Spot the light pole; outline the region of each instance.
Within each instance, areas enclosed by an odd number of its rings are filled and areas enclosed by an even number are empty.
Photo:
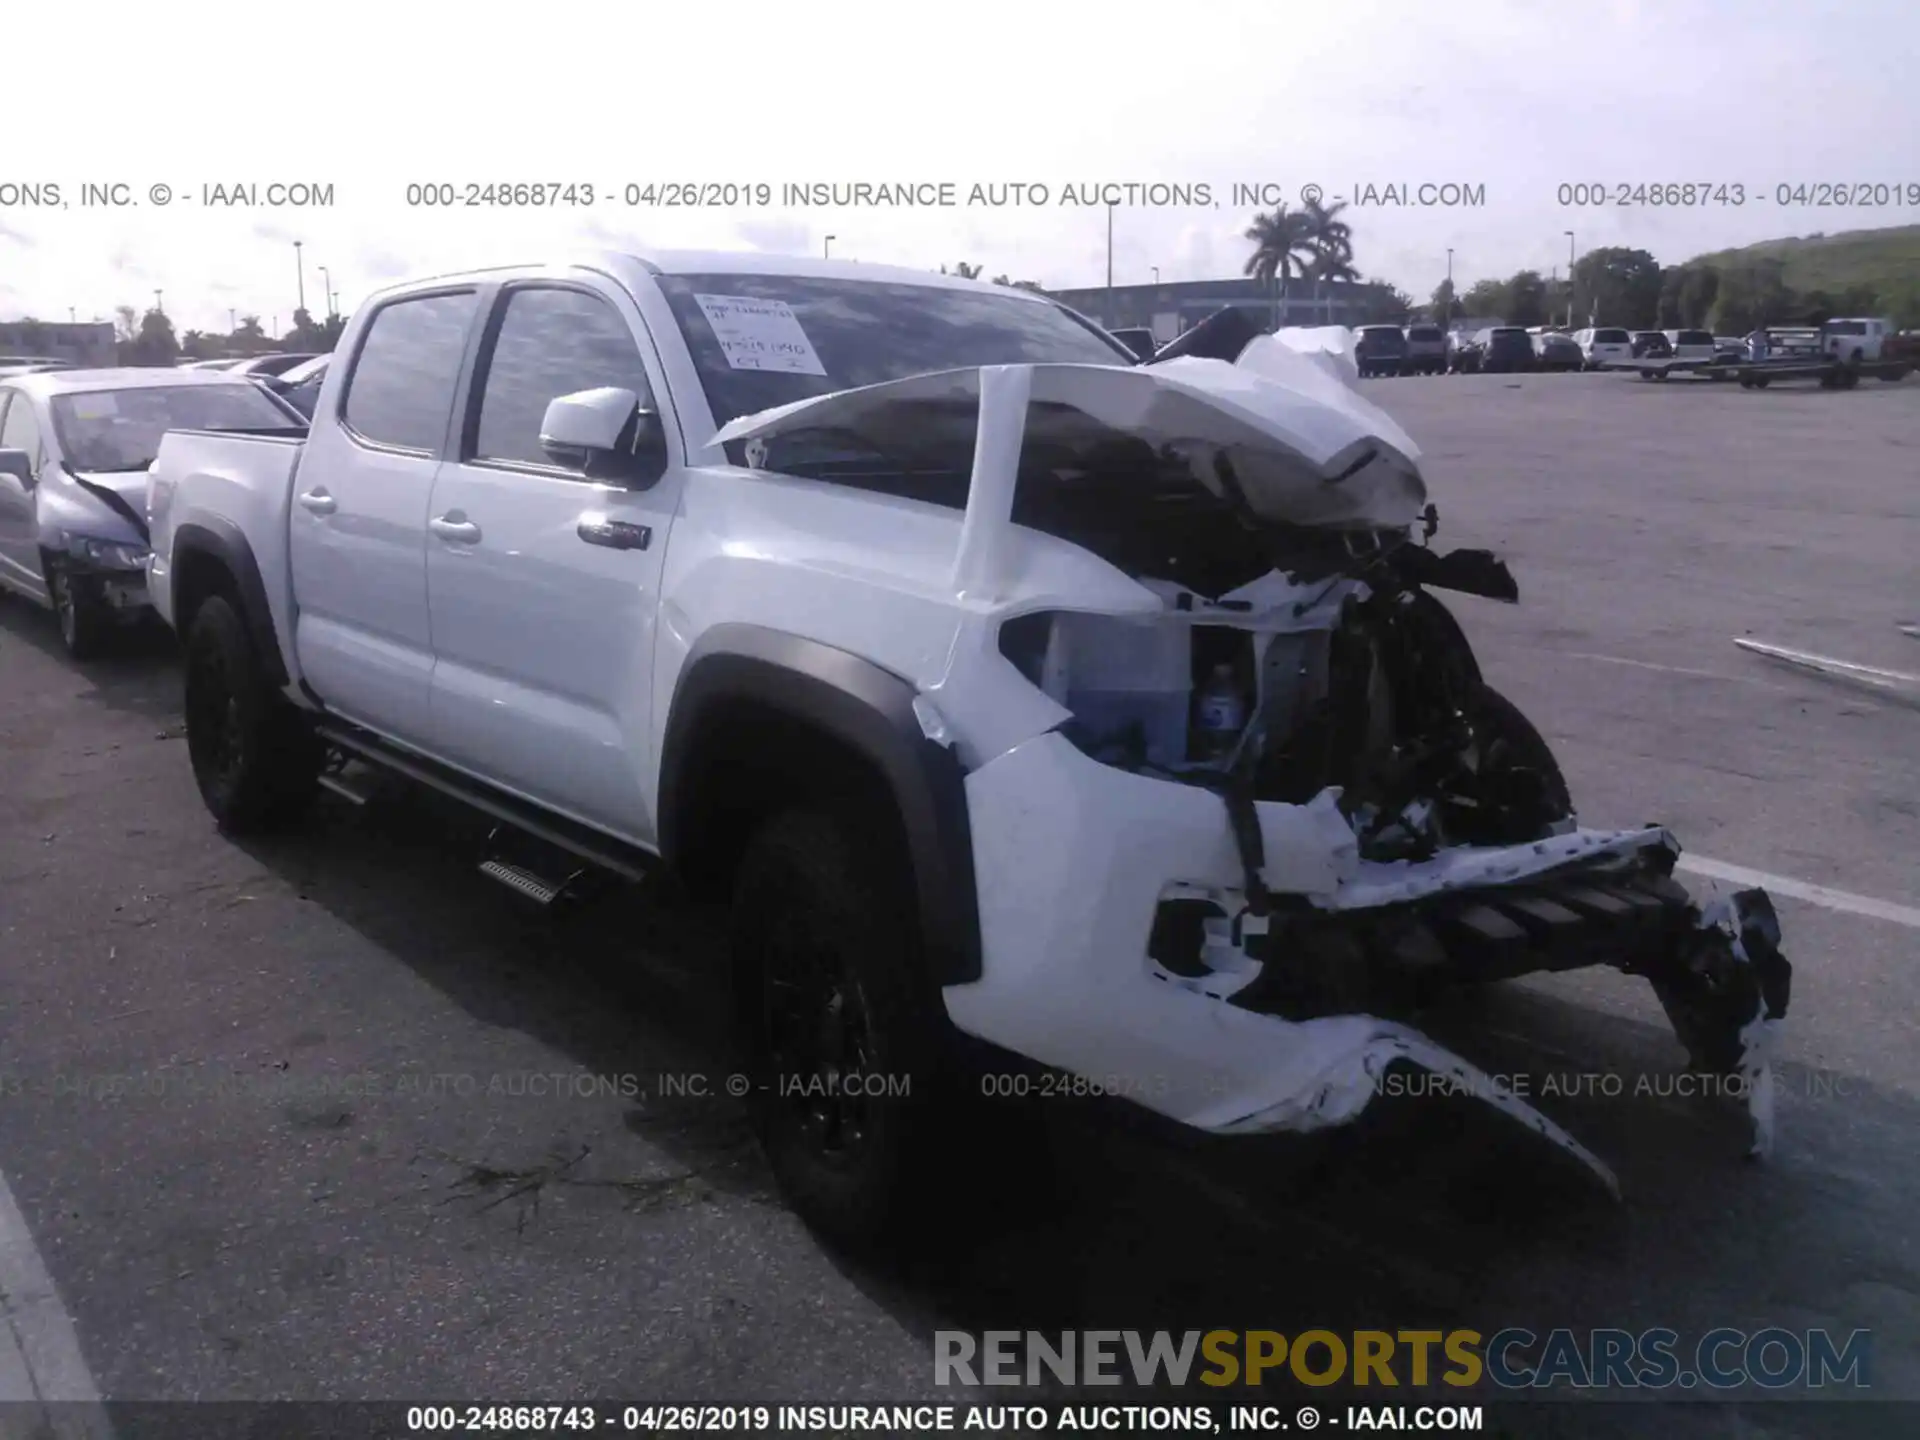
[[[1575,328],[1575,275],[1574,271],[1575,261],[1575,236],[1573,230],[1567,230],[1565,234],[1569,240],[1569,300],[1568,323],[1569,330]]]
[[[830,258],[830,247],[836,236],[830,234],[824,237],[823,248],[823,258]]]
[[[230,325],[229,334],[231,335],[237,331],[237,313],[236,309],[230,307],[229,313]]]
[[[1160,284],[1160,267],[1155,266],[1151,267],[1154,278],[1154,282],[1156,286]]]
[[[318,266],[317,268],[323,279],[323,302],[327,319],[331,320],[333,313],[332,297],[333,293],[328,266]]]
[[[164,316],[163,301],[163,291],[160,289],[154,289],[155,301],[155,312]]]
[[[302,247],[304,242],[295,239],[293,246],[296,252],[296,259],[298,286],[298,311],[304,313],[306,309],[304,298],[304,264]]]

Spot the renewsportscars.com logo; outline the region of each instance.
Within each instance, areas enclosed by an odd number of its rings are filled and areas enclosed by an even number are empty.
[[[1690,1343],[1670,1328],[1533,1331],[1512,1326],[1486,1335],[1477,1330],[1241,1331],[1004,1331],[935,1333],[935,1383],[942,1386],[1252,1386],[1288,1379],[1307,1386],[1422,1387],[1434,1384],[1466,1388],[1486,1383],[1507,1390],[1604,1389],[1869,1388],[1872,1333],[1857,1329],[1840,1338],[1825,1329],[1712,1329]]]

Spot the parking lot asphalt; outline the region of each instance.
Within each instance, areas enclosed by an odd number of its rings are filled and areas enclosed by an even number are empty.
[[[352,809],[330,797],[302,834],[242,846],[216,836],[188,775],[170,643],[156,636],[85,667],[65,661],[46,615],[0,601],[0,1168],[68,1309],[99,1392],[112,1399],[357,1398],[899,1401],[931,1395],[934,1329],[1611,1326],[1871,1329],[1873,1395],[1920,1401],[1920,1264],[1910,1219],[1920,1187],[1920,931],[1825,905],[1779,900],[1796,989],[1782,1044],[1779,1153],[1753,1164],[1729,1106],[1631,1095],[1635,1077],[1674,1075],[1683,1057],[1643,983],[1592,973],[1517,983],[1434,1018],[1434,1031],[1498,1072],[1532,1074],[1538,1101],[1619,1170],[1627,1198],[1610,1206],[1543,1148],[1469,1107],[1393,1101],[1337,1137],[1199,1144],[1093,1102],[1050,1106],[1039,1144],[1006,1149],[909,1262],[877,1270],[828,1253],[778,1204],[724,1084],[712,917],[643,890],[547,917],[476,874],[473,826],[415,797]],[[1588,824],[1669,823],[1690,854],[1920,908],[1920,711],[1892,697],[1777,667],[1732,646],[1741,635],[1913,672],[1920,650],[1894,623],[1920,618],[1920,384],[1806,393],[1574,375],[1368,381],[1425,450],[1445,546],[1492,545],[1514,565],[1522,603],[1454,602],[1490,676],[1553,740]],[[1886,1434],[1869,1401],[1846,1412],[1766,1405],[1766,1435]],[[1525,1434],[1636,1434],[1630,1407],[1567,1403]],[[1719,1405],[1668,1418],[1664,1434],[1756,1435],[1749,1408]],[[1625,1077],[1628,1094],[1594,1093],[1590,1076]]]

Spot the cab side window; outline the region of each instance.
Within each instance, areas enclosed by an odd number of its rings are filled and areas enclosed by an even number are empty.
[[[376,445],[433,454],[439,451],[444,440],[471,324],[477,312],[478,295],[470,291],[402,299],[384,306],[374,317],[354,361],[343,413],[346,425],[357,437]]]
[[[523,287],[509,290],[488,359],[470,457],[478,461],[551,470],[563,467],[540,446],[540,429],[549,402],[566,395],[601,388],[619,388],[634,392],[643,407],[652,408],[651,393],[640,351],[623,317],[601,297],[579,290],[545,287]]]

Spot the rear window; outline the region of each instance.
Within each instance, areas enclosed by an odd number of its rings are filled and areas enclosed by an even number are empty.
[[[1828,328],[1831,334],[1858,336],[1867,334],[1867,327],[1864,321],[1830,321]]]
[[[1529,338],[1529,332],[1519,327],[1496,327],[1489,332],[1493,339],[1500,339]]]
[[[1414,326],[1407,331],[1407,338],[1412,341],[1427,342],[1434,342],[1442,340],[1444,336],[1443,332],[1436,326]]]
[[[1618,344],[1630,344],[1629,333],[1623,329],[1610,329],[1596,330],[1593,335],[1593,343]]]
[[[1704,345],[1711,346],[1716,343],[1712,333],[1699,330],[1682,330],[1677,333],[1677,343],[1683,345]]]

